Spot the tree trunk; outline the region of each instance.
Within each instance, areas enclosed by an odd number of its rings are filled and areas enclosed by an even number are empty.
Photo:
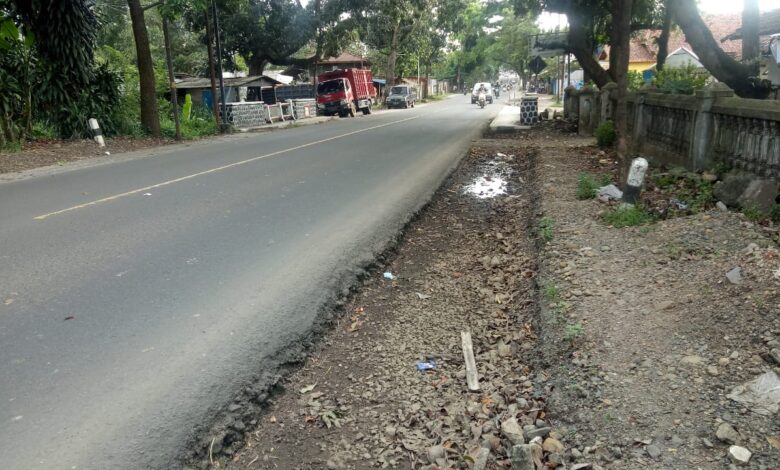
[[[264,69],[268,62],[267,60],[259,58],[253,58],[247,62],[250,76],[259,76],[263,74]]]
[[[614,112],[615,128],[617,136],[617,154],[621,169],[620,176],[620,184],[625,184],[630,163],[627,135],[627,80],[630,51],[631,15],[633,0],[612,0],[612,16],[611,39],[612,44],[611,55],[614,54],[615,73],[617,88],[617,98]]]
[[[662,31],[657,41],[658,47],[656,70],[658,72],[663,71],[667,57],[669,53],[668,46],[672,23],[672,9],[668,6],[669,0],[664,1],[664,18],[662,26]]]
[[[576,57],[586,76],[593,80],[597,87],[601,88],[612,80],[609,74],[601,66],[594,56],[586,26],[582,21],[584,17],[573,12],[569,16],[569,41],[568,45],[569,51]]]
[[[609,63],[607,71],[612,82],[617,82],[617,68],[618,56],[619,54],[614,43],[610,44]],[[612,26],[614,31],[614,22]],[[614,36],[614,33],[609,36]],[[614,40],[610,39],[611,43]]]
[[[677,23],[681,27],[703,66],[717,79],[732,88],[737,95],[744,98],[766,98],[771,90],[769,83],[756,77],[751,67],[738,62],[726,54],[720,47],[710,31],[701,18],[695,0],[676,0],[669,3]]]
[[[136,48],[140,85],[141,124],[155,137],[159,137],[161,134],[157,104],[154,70],[144,16],[144,12],[139,0],[128,0],[128,2]]]
[[[760,21],[759,4],[758,0],[744,0],[744,5],[742,15],[742,61],[754,66],[754,70],[757,75],[758,69],[758,62],[755,60],[759,58],[760,52]]]
[[[206,8],[206,20],[207,42],[208,40],[207,49],[212,99],[212,108],[217,128],[220,128],[219,109],[219,96],[217,90],[214,51],[214,35],[209,12],[210,8]]]

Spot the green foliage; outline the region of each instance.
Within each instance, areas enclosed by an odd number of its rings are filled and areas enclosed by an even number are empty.
[[[553,229],[554,225],[552,219],[546,217],[540,220],[539,227],[539,233],[541,238],[546,242],[552,241],[553,237]]]
[[[701,70],[690,64],[685,67],[666,67],[654,77],[653,82],[658,90],[665,93],[676,94],[684,94],[691,95],[697,90],[703,88],[706,84],[708,76],[707,72]]]
[[[580,323],[570,324],[566,325],[565,332],[565,340],[572,341],[579,337],[584,331],[584,326]]]
[[[577,200],[585,200],[592,199],[596,196],[598,189],[611,183],[611,176],[604,174],[599,176],[595,176],[587,173],[581,173],[578,177],[576,196]]]
[[[311,12],[296,0],[254,0],[250,2],[240,2],[232,0],[218,0],[220,12],[220,23],[222,43],[225,50],[234,51],[242,56],[253,73],[260,71],[269,62],[284,62],[314,37],[315,33]],[[202,15],[192,17],[200,29],[203,24]]]
[[[628,89],[631,91],[636,91],[640,89],[645,83],[645,81],[641,72],[631,70],[628,71],[627,80]]]
[[[769,213],[769,218],[774,222],[780,222],[780,204],[774,204],[771,209]]]
[[[219,130],[211,113],[206,107],[199,107],[194,109],[189,120],[181,120],[180,124],[182,137],[185,141],[199,138],[206,136],[217,134]],[[165,138],[175,138],[175,124],[173,120],[172,105],[166,100],[162,99],[157,103],[161,113],[160,121],[162,134]]]
[[[604,148],[609,148],[613,146],[617,138],[617,135],[614,127],[614,123],[610,120],[607,120],[599,125],[596,130],[596,134],[597,142],[598,146]]]
[[[754,205],[743,208],[742,212],[745,217],[749,220],[755,223],[763,221],[767,218],[767,214],[766,214],[757,206]]]
[[[52,140],[58,138],[58,131],[56,127],[45,121],[37,121],[33,123],[31,133],[31,137],[36,140]]]
[[[628,226],[634,226],[647,224],[655,221],[655,217],[650,213],[639,206],[626,206],[624,207],[619,207],[607,212],[603,215],[603,219],[607,224],[617,228],[620,228]]]
[[[191,119],[192,107],[192,97],[188,92],[185,96],[185,101],[183,106],[181,115],[182,121],[188,121]]]
[[[688,210],[693,213],[697,213],[708,209],[714,205],[716,201],[713,192],[714,188],[711,182],[703,180],[698,174],[689,172],[684,167],[674,167],[667,172],[663,173],[652,173],[649,178],[655,186],[661,190],[671,192],[675,199],[688,203]]]
[[[547,301],[551,303],[556,301],[559,295],[559,290],[557,286],[553,284],[549,284],[545,289],[545,296],[547,300]]]
[[[95,68],[92,78],[85,88],[79,94],[69,96],[66,102],[50,107],[51,111],[43,113],[43,117],[55,125],[60,136],[65,138],[90,136],[87,123],[88,118],[96,118],[105,134],[109,135],[117,133],[117,126],[113,118],[115,109],[121,98],[120,89],[122,82],[120,75],[106,64],[101,64]]]
[[[36,51],[40,61],[50,68],[51,74],[57,80],[56,87],[54,82],[49,83],[51,90],[40,90],[39,92],[52,94],[46,100],[58,102],[65,101],[67,95],[71,95],[76,90],[89,84],[93,76],[94,55],[93,48],[99,27],[99,23],[93,9],[91,0],[31,0],[7,2],[5,8],[10,8],[11,16],[18,18],[26,36],[35,36]]]

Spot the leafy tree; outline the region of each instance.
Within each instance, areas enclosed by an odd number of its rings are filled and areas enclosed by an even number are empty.
[[[351,0],[348,6],[350,15],[354,18],[360,28],[360,35],[362,40],[371,47],[383,53],[387,57],[385,72],[388,90],[394,85],[396,76],[396,64],[402,47],[425,23],[424,18],[428,2],[424,0]]]
[[[249,68],[249,74],[260,75],[268,63],[283,63],[315,37],[311,12],[302,6],[299,0],[218,0],[222,43],[223,48],[228,55],[238,54],[242,56]]]
[[[490,49],[490,55],[494,60],[523,77],[529,60],[529,37],[539,31],[533,17],[515,15],[509,8],[502,12],[503,19],[500,24],[498,31],[494,34],[495,42]]]
[[[33,122],[45,122],[62,136],[80,135],[86,132],[86,117],[95,117],[103,121],[107,128],[111,127],[110,115],[121,83],[118,76],[107,67],[95,64],[93,47],[98,29],[98,22],[91,2],[86,0],[72,1],[44,0],[22,1],[0,0],[0,136],[0,144],[22,141],[30,134]]]

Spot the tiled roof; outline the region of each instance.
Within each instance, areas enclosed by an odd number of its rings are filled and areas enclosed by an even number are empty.
[[[762,36],[767,36],[780,33],[780,9],[777,9],[761,14],[760,19],[759,34]],[[741,39],[742,35],[742,30],[741,25],[724,39]]]
[[[702,18],[712,33],[716,41],[727,54],[739,60],[741,56],[741,39],[726,39],[731,34],[741,26],[741,15],[737,14],[727,15],[702,14]],[[653,30],[639,30],[632,35],[629,62],[651,62],[656,60],[658,50],[657,39],[661,33],[661,29]],[[687,41],[683,32],[679,28],[671,31],[668,44],[668,52],[670,53],[682,47],[693,52],[692,46]],[[607,45],[600,60],[608,60],[609,48]]]
[[[261,76],[255,76],[228,78],[224,78],[224,84],[228,87],[247,87],[272,86],[281,84],[283,83],[270,77],[263,75]],[[176,81],[176,87],[179,89],[191,89],[210,88],[211,83],[209,78],[204,78],[192,77],[181,79]]]
[[[366,63],[370,63],[367,59],[344,52],[337,57],[331,57],[322,59],[318,64],[334,64],[353,63],[357,63],[361,62]]]

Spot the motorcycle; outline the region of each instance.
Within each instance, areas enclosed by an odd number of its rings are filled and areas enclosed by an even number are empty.
[[[484,108],[486,103],[486,96],[485,92],[480,92],[478,96],[478,103],[480,107],[480,108]]]

